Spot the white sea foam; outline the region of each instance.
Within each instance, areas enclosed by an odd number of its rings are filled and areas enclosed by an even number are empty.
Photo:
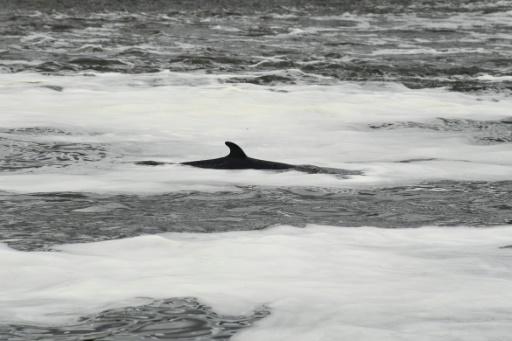
[[[496,82],[504,82],[504,81],[508,82],[512,82],[512,76],[495,76],[487,74],[483,74],[479,76],[476,78],[483,81]]]
[[[321,27],[309,27],[305,28],[291,28],[289,32],[288,33],[278,34],[272,37],[277,38],[281,38],[291,36],[312,35],[320,33],[332,32],[336,32],[344,29],[343,27],[339,28],[335,28],[329,27],[331,28]]]
[[[371,54],[376,56],[383,55],[397,55],[420,54],[425,54],[436,55],[451,54],[472,53],[487,54],[491,54],[492,52],[487,50],[484,48],[444,48],[440,49],[428,48],[411,48],[411,46],[408,46],[404,48],[390,49],[381,49],[373,51]]]
[[[335,340],[346,339],[369,340],[506,340],[510,334],[512,309],[512,249],[500,248],[512,243],[512,226],[480,229],[459,227],[449,228],[389,229],[312,226],[300,228],[282,226],[262,231],[204,234],[172,233],[93,243],[58,246],[59,252],[20,252],[0,244],[0,322],[57,323],[70,322],[82,315],[114,307],[141,303],[138,297],[155,298],[193,296],[212,306],[217,312],[230,314],[247,313],[261,305],[267,306],[273,313],[253,327],[236,336],[234,340]]]
[[[187,189],[223,189],[237,185],[262,185],[347,187],[358,186],[389,185],[441,179],[464,180],[510,180],[512,172],[512,150],[509,144],[482,145],[476,144],[473,131],[447,131],[428,129],[370,129],[369,124],[406,121],[426,122],[441,118],[495,120],[510,117],[511,97],[477,96],[451,92],[442,89],[412,90],[396,84],[364,83],[340,83],[328,86],[275,86],[271,88],[239,84],[218,84],[229,76],[167,73],[148,75],[97,74],[93,76],[49,76],[30,74],[0,74],[0,127],[52,127],[75,131],[89,131],[91,135],[54,137],[59,141],[74,141],[102,143],[112,155],[123,157],[110,162],[82,164],[62,169],[44,168],[28,173],[0,174],[0,190],[19,191],[75,190],[104,191],[169,191]],[[188,161],[226,155],[225,139],[237,142],[253,157],[297,164],[311,164],[327,167],[364,170],[365,175],[342,179],[329,175],[315,175],[293,172],[277,173],[257,171],[227,171],[196,169],[182,166],[151,167],[133,166],[132,161],[149,159],[172,162]],[[63,87],[62,93],[47,89],[43,85],[58,85]],[[416,163],[398,163],[409,159],[435,159]]]
[[[240,29],[239,29],[235,27],[220,25],[216,25],[212,27],[211,28],[211,29],[220,31],[231,32],[240,32]]]

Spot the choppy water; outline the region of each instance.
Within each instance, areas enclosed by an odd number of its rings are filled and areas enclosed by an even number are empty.
[[[468,1],[428,2],[396,1],[388,2],[374,1],[360,5],[353,2],[321,2],[285,3],[242,5],[232,0],[214,5],[204,2],[200,5],[159,3],[140,8],[112,3],[108,12],[97,12],[93,6],[75,4],[67,9],[61,5],[54,13],[42,6],[20,4],[1,14],[0,67],[10,72],[31,71],[55,74],[86,71],[142,73],[166,70],[185,72],[202,71],[231,75],[223,82],[243,82],[262,85],[308,83],[323,84],[338,80],[347,81],[387,81],[400,82],[411,88],[420,88],[444,86],[457,91],[494,90],[509,91],[512,85],[511,51],[512,29],[510,9],[512,5],[509,1]]]
[[[358,190],[333,190],[317,188],[302,188],[274,189],[251,187],[239,188],[239,192],[215,193],[187,192],[151,196],[121,195],[112,196],[76,193],[45,193],[25,195],[3,194],[0,198],[0,207],[3,213],[0,232],[6,244],[21,250],[33,250],[48,249],[54,244],[88,242],[167,232],[214,232],[261,229],[278,224],[301,226],[312,223],[327,225],[397,227],[416,227],[424,225],[452,226],[463,225],[476,226],[512,224],[512,182],[453,182],[448,181],[411,186]]]
[[[76,324],[57,327],[26,325],[0,325],[0,339],[5,340],[70,340],[207,340],[227,340],[240,329],[248,327],[254,322],[269,314],[262,308],[251,316],[223,316],[215,313],[208,307],[199,303],[193,298],[180,298],[156,301],[149,304],[119,309],[107,310],[95,315],[82,318]]]
[[[476,340],[499,339],[507,329],[509,306],[501,306],[493,296],[480,297],[483,312],[472,312],[457,294],[459,284],[472,295],[476,289],[464,287],[467,275],[492,287],[496,276],[506,288],[512,277],[507,248],[497,249],[512,243],[501,229],[502,241],[486,235],[465,240],[478,251],[464,251],[458,226],[487,228],[512,224],[512,1],[156,1],[151,2],[97,1],[1,1],[0,15],[0,251],[7,252],[0,269],[9,280],[0,285],[0,340],[226,340],[244,329],[244,338],[285,340],[312,339],[336,339],[333,335],[359,339],[415,339],[420,335],[450,339],[430,331],[453,329],[445,306],[424,312],[408,307],[400,320],[364,319],[351,301],[333,309],[318,292],[367,300],[377,291],[353,289],[368,285],[365,278],[385,281],[391,289],[399,281],[418,278],[420,294],[401,288],[416,299],[439,283],[454,290],[431,299],[437,303],[451,297],[461,324],[480,327]],[[375,236],[378,247],[348,232],[345,256],[354,261],[329,268],[337,251],[326,233],[305,257],[300,252],[299,237],[289,231],[261,246],[255,231],[239,237],[257,252],[267,249],[277,263],[281,255],[274,247],[284,250],[282,267],[259,278],[250,276],[266,269],[248,255],[213,249],[210,258],[221,257],[213,269],[200,267],[210,260],[185,242],[173,268],[151,273],[152,265],[169,248],[155,240],[146,255],[144,239],[123,239],[172,232],[195,232],[223,236],[218,232],[263,230],[284,224],[301,228],[310,224],[352,227],[414,228],[431,225],[453,231],[445,236],[436,230],[417,233],[433,244],[387,232],[362,232],[371,242]],[[140,160],[179,162],[221,156],[224,150],[221,142],[231,139],[242,144],[249,155],[278,161],[344,169],[350,177],[282,172],[198,170],[179,165],[150,168],[133,165]],[[68,266],[60,257],[62,244],[106,241],[120,240],[112,258],[92,252],[103,244],[84,244],[86,258],[75,261],[86,265],[88,278],[47,281],[55,266]],[[103,267],[123,258],[124,243],[140,253],[141,285],[129,290],[123,286],[140,280],[113,267],[103,274]],[[437,257],[453,260],[452,276],[432,270],[432,284],[410,268],[426,265]],[[388,242],[405,258],[389,269],[379,263]],[[289,277],[290,297],[278,285],[295,257],[305,262]],[[214,313],[217,308],[233,306],[239,300],[250,306],[239,314]],[[131,302],[147,287],[147,293],[158,293],[158,301]],[[329,275],[341,266],[362,277]],[[495,321],[496,336],[481,326],[486,321]],[[384,301],[400,310],[399,302],[386,295]],[[457,323],[452,337],[467,337]],[[88,315],[73,323],[59,317]],[[93,305],[94,314],[77,303],[82,300]],[[126,298],[128,303],[110,302],[108,297]],[[82,252],[79,246],[67,255],[71,259]],[[40,265],[36,253],[52,259]],[[201,303],[202,295],[212,301],[212,308]],[[429,249],[440,239],[439,254]],[[394,264],[395,251],[383,254]],[[302,315],[300,328],[290,322]],[[379,312],[372,300],[366,308]],[[22,313],[2,316],[3,310]],[[99,262],[90,266],[87,256]],[[473,262],[477,270],[465,267]]]

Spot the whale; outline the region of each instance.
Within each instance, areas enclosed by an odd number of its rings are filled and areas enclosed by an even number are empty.
[[[280,170],[286,170],[294,168],[293,165],[285,163],[262,160],[248,157],[241,147],[234,143],[226,140],[225,144],[229,149],[229,153],[227,156],[218,158],[196,161],[184,162],[181,164],[202,168],[225,169],[257,169]]]
[[[333,168],[322,167],[311,165],[298,165],[258,159],[247,156],[243,149],[235,143],[227,140],[225,144],[229,149],[229,154],[219,158],[182,162],[178,164],[192,167],[212,169],[239,170],[247,169],[264,170],[283,171],[292,170],[312,174],[322,173],[325,174],[332,174],[344,176],[347,175],[360,175],[362,172],[355,170],[348,170]],[[170,163],[154,161],[137,161],[136,165],[155,166],[175,163]]]

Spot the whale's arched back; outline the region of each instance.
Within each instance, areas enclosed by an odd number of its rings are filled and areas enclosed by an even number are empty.
[[[363,173],[359,171],[352,171],[340,169],[326,168],[309,165],[297,165],[251,158],[247,156],[240,146],[234,143],[226,140],[225,145],[230,149],[228,156],[212,159],[184,162],[178,164],[201,168],[235,170],[249,169],[266,170],[294,170],[311,174],[321,173],[326,174],[332,174],[345,177],[347,175],[360,175]],[[140,161],[135,163],[139,165],[153,166],[162,165],[168,163],[153,161]]]

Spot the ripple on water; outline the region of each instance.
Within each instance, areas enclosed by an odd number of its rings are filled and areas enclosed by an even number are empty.
[[[64,167],[81,162],[95,162],[100,161],[106,158],[108,153],[106,146],[100,143],[95,143],[64,141],[58,141],[58,137],[70,137],[74,133],[56,128],[39,127],[27,127],[29,128],[6,129],[0,129],[0,171],[13,171],[17,170],[38,168],[47,166],[58,167]]]
[[[458,225],[481,226],[512,224],[512,182],[470,182],[442,181],[419,185],[359,190],[341,190],[325,188],[279,188],[241,187],[238,192],[217,192],[213,193],[179,192],[157,195],[100,195],[84,193],[43,193],[28,195],[3,193],[0,197],[0,239],[18,250],[45,250],[56,244],[88,242],[167,232],[213,232],[260,229],[279,224],[302,226],[313,223],[340,226],[374,226],[388,228],[418,227],[427,225],[448,226]]]
[[[390,130],[399,129],[420,129],[440,131],[451,132],[464,132],[474,142],[480,144],[489,144],[512,143],[512,123],[511,118],[495,121],[486,121],[466,119],[458,119],[438,118],[428,122],[415,122],[411,121],[399,122],[390,122],[368,125],[372,129],[386,129]]]
[[[116,4],[112,1],[113,12],[97,13],[94,6],[77,3],[72,12],[67,7],[55,12],[49,3],[37,13],[32,10],[35,5],[19,3],[13,14],[8,10],[0,14],[0,32],[4,38],[0,43],[0,68],[11,72],[32,71],[55,74],[63,74],[91,71],[102,72],[143,73],[167,70],[182,72],[198,71],[233,76],[232,81],[262,85],[289,84],[323,84],[327,78],[336,81],[370,81],[399,82],[411,88],[443,87],[460,92],[489,91],[511,92],[512,82],[505,77],[510,75],[510,40],[512,36],[511,1],[444,1],[404,3],[400,1],[358,3],[351,1],[294,3],[292,7],[280,6],[278,2],[258,5],[228,1],[190,8],[186,3],[164,4],[158,8],[141,10],[137,4],[124,5],[116,11]],[[275,77],[275,71],[289,74]],[[292,69],[313,77],[303,77]],[[493,81],[481,78],[487,74]],[[53,7],[61,7],[56,1]]]
[[[108,310],[95,315],[84,317],[74,324],[62,326],[50,326],[15,324],[7,325],[0,325],[0,339],[13,341],[30,340],[43,340],[50,339],[56,341],[97,340],[125,341],[130,340],[227,340],[242,329],[249,327],[254,323],[268,315],[269,311],[263,307],[246,316],[229,316],[216,314],[211,308],[200,303],[195,298],[175,298],[156,301],[149,304],[139,306]]]

